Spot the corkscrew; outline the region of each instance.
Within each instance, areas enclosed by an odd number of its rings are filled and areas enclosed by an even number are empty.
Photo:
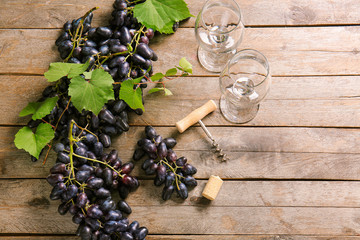
[[[184,118],[176,123],[176,126],[179,132],[182,133],[188,128],[197,122],[198,122],[205,133],[212,142],[212,149],[213,147],[215,153],[217,153],[217,156],[223,160],[221,161],[226,161],[229,159],[222,149],[221,149],[219,145],[205,125],[201,120],[202,119],[207,115],[217,109],[217,105],[216,104],[213,100],[210,100],[202,106],[192,112]]]

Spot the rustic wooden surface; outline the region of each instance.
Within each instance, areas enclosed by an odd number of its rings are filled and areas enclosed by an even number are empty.
[[[160,57],[155,65],[156,71],[163,71],[184,56],[193,63],[195,76],[168,82],[174,96],[168,97],[156,94],[146,96],[146,113],[141,116],[130,115],[131,127],[130,131],[113,140],[113,147],[119,149],[121,158],[126,161],[131,158],[136,142],[147,122],[154,125],[163,136],[175,136],[179,141],[175,149],[178,155],[185,155],[198,169],[199,186],[190,192],[189,199],[182,201],[176,197],[164,203],[160,197],[161,188],[153,187],[152,180],[136,167],[134,174],[140,178],[141,187],[129,197],[129,204],[134,207],[130,219],[136,219],[149,228],[151,240],[206,240],[360,240],[360,112],[360,2],[356,0],[308,0],[300,1],[278,0],[238,0],[246,27],[244,41],[239,48],[255,48],[264,53],[269,59],[273,77],[271,92],[262,103],[257,117],[247,124],[237,125],[225,121],[218,110],[208,116],[204,121],[232,160],[221,164],[210,151],[210,143],[199,126],[194,126],[179,136],[173,124],[209,99],[219,100],[218,76],[202,69],[196,59],[196,44],[193,27],[194,18],[182,23],[177,33],[170,36],[156,36],[152,46]],[[48,85],[43,76],[50,62],[60,60],[53,44],[64,22],[79,16],[93,6],[100,6],[94,17],[95,26],[107,22],[111,11],[112,0],[90,0],[85,2],[65,0],[52,1],[42,0],[2,0],[0,11],[0,112],[0,240],[50,240],[79,239],[74,236],[75,227],[69,216],[61,216],[56,212],[58,202],[49,200],[50,187],[44,180],[55,158],[51,157],[46,166],[42,166],[40,162],[32,163],[25,152],[16,150],[13,141],[15,132],[30,119],[17,117],[19,112],[29,101],[38,99],[43,88]],[[210,174],[220,175],[225,181],[217,200],[210,202],[200,197],[201,192]],[[196,15],[206,0],[186,0],[192,14]]]

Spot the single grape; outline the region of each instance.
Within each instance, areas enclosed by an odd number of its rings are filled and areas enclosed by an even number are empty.
[[[102,174],[101,174],[103,179],[106,186],[110,186],[112,184],[113,180],[112,170],[109,169],[109,168],[105,168],[107,169],[102,170]]]
[[[76,201],[76,206],[80,208],[84,208],[85,206],[88,201],[88,197],[87,197],[86,193],[82,192],[83,193],[78,194]]]
[[[150,139],[154,139],[156,136],[157,135],[155,129],[151,126],[146,126],[145,128],[145,132],[146,136]]]
[[[113,114],[107,109],[102,109],[99,114],[99,118],[104,121],[112,125],[115,124],[116,120]]]
[[[117,221],[121,219],[122,215],[120,211],[118,210],[110,210],[104,217],[105,221],[109,221],[112,220]]]
[[[145,33],[146,37],[148,37],[148,39],[152,39],[154,36],[154,32],[152,28],[148,28],[146,32]]]
[[[109,190],[102,187],[100,188],[96,190],[95,191],[96,198],[97,197],[101,199],[104,199],[109,197],[111,196],[111,192]]]
[[[147,175],[151,175],[155,173],[158,167],[159,166],[155,163],[152,163],[145,171]]]
[[[75,176],[76,180],[80,182],[81,183],[85,182],[90,176],[91,173],[88,171],[78,171]]]
[[[50,185],[54,187],[58,182],[63,182],[64,180],[63,175],[61,174],[50,174],[46,179]]]
[[[121,173],[125,174],[129,174],[133,169],[134,168],[134,164],[132,162],[128,162],[128,163],[123,164],[121,168]]]
[[[186,163],[181,170],[185,175],[194,175],[197,171],[197,169],[193,166],[189,164]]]
[[[162,141],[164,141],[167,147],[167,148],[171,148],[175,147],[175,146],[177,143],[175,139],[173,138],[166,138]]]
[[[156,153],[157,151],[156,145],[153,143],[147,143],[143,145],[143,150],[148,153]]]
[[[187,158],[185,157],[180,157],[180,158],[176,160],[176,165],[179,166],[184,166],[186,164],[187,160]]]
[[[115,210],[116,206],[115,202],[112,200],[106,200],[100,205],[100,209],[105,213],[109,212],[111,210]]]
[[[179,185],[179,190],[178,188],[176,189],[178,194],[182,199],[186,199],[188,196],[188,191],[186,185],[183,183],[181,182],[177,185]]]
[[[148,229],[145,227],[140,227],[140,228],[133,232],[133,236],[134,236],[136,240],[142,240],[146,238],[144,237],[146,237],[148,233]]]
[[[50,199],[52,200],[56,200],[60,199],[62,194],[63,194],[66,189],[66,185],[62,182],[60,182],[56,184],[53,188],[50,194]]]
[[[140,226],[139,222],[138,221],[134,221],[129,225],[128,232],[132,234],[133,232],[137,230]]]
[[[111,29],[107,27],[99,27],[96,29],[96,33],[105,38],[106,39],[110,38],[111,37],[113,33]]]
[[[71,203],[69,203],[63,202],[65,203],[61,203],[58,208],[58,211],[60,215],[65,215],[68,211],[71,205]]]
[[[103,179],[99,178],[94,178],[87,181],[87,186],[91,189],[97,189],[103,186],[104,182]]]
[[[87,225],[88,226],[94,231],[99,230],[100,228],[100,221],[99,223],[98,219],[90,218],[91,217],[87,217],[86,216],[85,221]]]
[[[155,136],[155,138],[153,140],[157,147],[160,143],[161,143],[163,139],[162,139],[161,135],[159,135]]]
[[[55,144],[53,149],[55,149],[53,150],[57,153],[64,151],[65,147],[64,144],[59,142],[60,143]]]
[[[54,174],[59,173],[59,174],[63,174],[65,173],[67,169],[66,170],[66,165],[63,163],[57,163],[50,169],[50,173]]]
[[[156,175],[159,180],[160,183],[162,184],[165,180],[167,175],[166,172],[166,167],[163,165],[158,165],[157,169],[156,170]]]
[[[129,29],[127,27],[123,26],[120,30],[120,40],[122,44],[126,45],[130,43],[132,39],[131,35],[130,34]]]
[[[172,172],[168,172],[166,176],[165,182],[165,186],[168,187],[172,185],[173,185],[173,184],[175,180],[175,174]]]
[[[189,187],[193,187],[197,186],[197,182],[195,178],[191,176],[186,176],[183,181],[184,181],[185,184]]]
[[[121,236],[121,240],[133,240],[134,239],[132,234],[129,232],[123,232]]]
[[[171,149],[170,148],[167,152],[167,154],[166,159],[170,162],[175,162],[177,160],[177,156],[175,152]]]
[[[133,159],[136,161],[140,160],[145,154],[145,151],[143,149],[139,148],[135,150],[133,155]]]
[[[115,221],[107,221],[106,223],[105,221],[104,227],[104,231],[109,234],[114,233],[118,226],[118,223]]]
[[[95,204],[91,206],[87,209],[87,216],[92,217],[90,218],[98,219],[102,217],[103,216],[103,212],[100,210],[98,205]]]
[[[147,44],[143,43],[139,43],[139,45],[137,47],[136,52],[144,58],[147,59],[151,59],[153,56],[153,51]]]
[[[57,156],[57,159],[61,162],[66,164],[70,163],[70,159],[68,154],[64,152],[59,152]]]
[[[82,240],[91,240],[92,232],[91,228],[90,227],[85,225],[85,226],[81,228],[80,232],[80,236]]]
[[[83,214],[84,213],[79,212],[73,216],[72,220],[75,224],[79,224],[83,222],[85,218]]]
[[[129,205],[124,200],[120,200],[117,205],[118,209],[122,212],[127,214],[131,214],[132,211]]]
[[[96,156],[101,156],[103,152],[103,144],[100,142],[96,142],[93,147],[93,151]]]

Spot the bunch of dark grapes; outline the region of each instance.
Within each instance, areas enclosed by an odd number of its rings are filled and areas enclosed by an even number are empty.
[[[89,61],[90,65],[88,69],[101,68],[108,72],[116,82],[121,82],[131,78],[143,77],[140,85],[134,85],[134,87],[145,88],[147,79],[152,73],[152,61],[157,61],[157,56],[153,50],[148,46],[150,40],[154,35],[154,31],[150,28],[146,29],[143,25],[139,24],[132,14],[132,12],[128,12],[127,8],[134,5],[132,1],[116,0],[113,5],[114,9],[112,13],[112,18],[108,26],[95,28],[91,27],[93,15],[91,11],[82,18],[75,19],[64,24],[63,31],[55,43],[58,47],[61,58],[66,60],[71,63],[84,63]],[[114,84],[114,100],[109,101],[103,108],[98,116],[89,111],[83,111],[79,112],[73,105],[68,94],[68,90],[70,82],[68,78],[64,77],[54,86],[49,86],[42,92],[42,98],[38,101],[43,101],[47,98],[58,96],[59,100],[51,113],[41,120],[31,120],[27,123],[30,128],[34,128],[44,121],[56,126],[55,140],[66,141],[70,123],[73,119],[79,126],[86,127],[99,136],[100,141],[106,149],[111,146],[111,137],[120,134],[129,130],[128,119],[128,112],[133,111],[140,116],[143,112],[142,109],[131,109],[123,100],[119,99],[119,91],[122,84]],[[32,157],[33,162],[37,158]]]
[[[154,32],[151,28],[147,29],[137,22],[136,18],[133,17],[132,12],[128,12],[128,8],[134,5],[130,1],[120,0],[116,0],[113,5],[114,9],[109,26],[91,27],[91,21],[93,16],[92,12],[84,18],[83,26],[80,38],[76,38],[79,24],[81,24],[81,18],[65,23],[62,34],[56,41],[61,58],[68,60],[71,63],[81,63],[90,62],[90,68],[101,68],[110,73],[110,74],[116,82],[121,82],[129,78],[135,78],[143,76],[140,87],[145,88],[148,76],[152,73],[152,61],[156,61],[158,58],[155,52],[148,46],[149,42],[154,37]],[[117,85],[116,92],[118,93],[120,85]],[[150,68],[150,72],[146,71]]]
[[[72,121],[70,133],[73,133],[69,144],[58,143],[53,147],[57,154],[57,159],[56,163],[50,170],[51,174],[47,177],[47,181],[53,186],[50,196],[52,200],[61,200],[61,204],[59,205],[58,212],[63,215],[69,212],[73,215],[72,221],[79,225],[77,233],[83,240],[90,239],[94,240],[117,239],[129,240],[134,239],[144,239],[148,232],[147,227],[140,227],[137,221],[130,223],[126,216],[132,211],[129,205],[123,200],[120,200],[117,205],[111,197],[111,191],[119,191],[121,197],[125,199],[130,192],[136,190],[140,184],[136,178],[129,175],[134,167],[132,162],[124,163],[119,159],[117,150],[112,150],[107,154],[103,152],[103,146],[97,136],[84,129],[77,126]]]
[[[146,153],[149,158],[143,162],[142,167],[146,174],[150,175],[157,174],[154,180],[154,184],[157,186],[165,185],[163,189],[162,196],[163,200],[168,200],[175,190],[182,199],[186,199],[188,196],[188,187],[191,188],[197,186],[197,182],[193,175],[198,171],[195,167],[188,163],[186,157],[177,158],[176,154],[172,149],[177,143],[174,138],[167,138],[163,139],[160,135],[157,134],[154,128],[150,126],[145,126],[145,132],[146,138],[141,139],[136,143],[140,148],[136,149],[132,158],[137,161],[141,159]]]
[[[142,115],[142,109],[132,110],[123,100],[119,99],[119,91],[122,84],[114,84],[114,94],[115,100],[109,101],[97,115],[89,111],[79,111],[74,107],[68,94],[70,80],[64,76],[55,86],[49,86],[43,91],[41,101],[51,97],[58,96],[59,100],[50,114],[40,120],[32,120],[27,124],[31,128],[36,128],[42,121],[52,124],[55,129],[55,141],[59,142],[52,147],[57,153],[57,162],[51,169],[47,180],[53,187],[50,198],[54,200],[60,199],[61,203],[58,210],[61,215],[70,212],[73,216],[73,222],[79,225],[77,233],[83,239],[101,240],[112,239],[135,240],[144,239],[148,232],[147,227],[140,227],[136,220],[130,224],[125,214],[131,214],[131,208],[123,199],[116,205],[111,196],[112,191],[118,191],[121,198],[125,199],[130,192],[135,190],[140,185],[136,178],[129,175],[134,167],[133,162],[123,163],[115,150],[105,153],[105,148],[111,147],[111,137],[129,130],[128,119],[128,112],[133,110],[137,114]],[[145,88],[147,79],[152,73],[152,62],[157,60],[156,54],[148,45],[155,33],[151,28],[147,29],[136,21],[127,8],[133,6],[132,1],[116,0],[113,6],[112,18],[108,26],[94,28],[90,26],[94,14],[90,10],[84,17],[65,23],[62,34],[56,41],[61,58],[70,63],[90,63],[89,70],[100,68],[108,72],[116,82],[121,82],[131,78],[143,77],[140,84],[133,87]]]

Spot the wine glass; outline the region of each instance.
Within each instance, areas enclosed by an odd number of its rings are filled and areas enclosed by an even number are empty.
[[[233,0],[208,0],[204,5],[197,17],[195,24],[195,34],[199,44],[198,53],[198,59],[202,66],[209,71],[214,72],[221,72],[228,61],[235,54],[236,50],[242,39],[244,27],[242,22],[240,9],[237,3]]]
[[[253,119],[256,115],[259,109],[259,104],[267,94],[270,88],[271,80],[269,65],[265,56],[258,51],[250,49],[244,49],[244,50],[237,52],[228,63],[220,75],[219,81],[222,94],[220,101],[220,108],[224,117],[231,122],[238,123],[244,123]]]

